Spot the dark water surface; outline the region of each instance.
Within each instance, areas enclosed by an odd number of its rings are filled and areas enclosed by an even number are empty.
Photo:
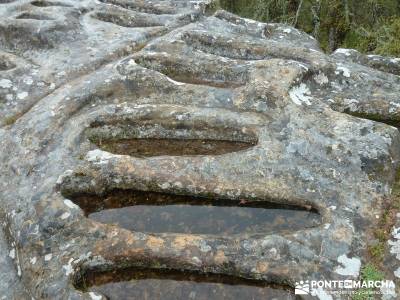
[[[219,155],[248,149],[254,146],[256,143],[233,141],[216,140],[194,139],[161,139],[147,138],[145,139],[126,139],[106,141],[94,140],[92,141],[101,149],[116,154],[128,155],[138,157],[147,157],[167,155],[175,156],[194,155]]]
[[[215,234],[219,235],[279,232],[287,230],[297,230],[318,225],[320,221],[318,214],[308,211],[281,209],[270,209],[246,207],[242,207],[184,205],[179,204],[177,205],[139,205],[121,208],[103,210],[89,215],[90,218],[99,222],[109,224],[116,224],[126,229],[134,231],[160,233],[166,232],[173,233],[204,234]]]
[[[234,234],[244,235],[273,233],[285,231],[291,232],[306,228],[318,226],[321,222],[321,217],[315,210],[300,207],[284,205],[258,200],[235,200],[208,198],[152,192],[117,190],[102,196],[87,195],[78,197],[74,199],[91,219],[108,224],[116,224],[124,228],[134,231],[154,233],[176,233],[209,234],[227,236]],[[283,286],[272,286],[262,282],[223,275],[190,273],[181,270],[145,270],[136,268],[103,272],[95,271],[86,273],[83,277],[82,289],[100,293],[111,299],[120,299],[179,300],[183,299],[206,300],[224,300],[271,299],[275,300],[296,299],[290,288]]]
[[[250,299],[276,300],[295,299],[293,294],[288,287],[267,285],[260,282],[221,275],[205,275],[164,270],[164,271],[130,269],[123,271],[119,271],[87,274],[86,279],[86,285],[91,287],[88,290],[103,294],[112,300],[122,299],[131,300],[184,300],[188,299],[199,300],[223,300],[227,299],[238,300],[252,300]]]
[[[118,190],[101,197],[92,195],[78,197],[74,200],[85,212],[88,217],[101,223],[112,224],[134,231],[153,233],[165,233],[212,234],[220,235],[239,234],[262,234],[298,230],[318,226],[321,222],[321,216],[314,210],[301,207],[277,204],[262,200],[254,201],[207,198],[152,192]]]

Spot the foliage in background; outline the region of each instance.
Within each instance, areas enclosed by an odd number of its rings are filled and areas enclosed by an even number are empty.
[[[331,52],[338,48],[353,48],[365,53],[373,53],[394,56],[400,56],[400,0],[394,0],[220,0],[221,6],[225,9],[242,16],[266,22],[278,22],[290,24],[312,35],[319,40],[322,48],[327,52]]]

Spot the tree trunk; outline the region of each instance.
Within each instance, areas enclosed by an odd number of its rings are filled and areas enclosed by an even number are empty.
[[[316,0],[316,3],[313,3],[312,7],[311,5],[311,10],[313,21],[312,19],[313,25],[313,30],[312,34],[314,38],[319,39],[320,21],[321,4],[320,0]]]
[[[329,52],[330,53],[331,53],[336,50],[336,36],[337,32],[336,28],[332,27],[329,30],[328,50]]]
[[[348,0],[343,0],[344,4],[344,10],[346,25],[349,25],[350,23],[350,19],[349,4]]]
[[[295,27],[297,26],[298,18],[300,14],[301,9],[303,4],[303,0],[300,0],[300,2],[297,8],[297,9],[294,22],[293,25]]]

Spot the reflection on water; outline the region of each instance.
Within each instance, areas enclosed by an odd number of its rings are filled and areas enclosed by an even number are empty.
[[[92,139],[92,142],[96,144],[99,148],[108,152],[139,157],[148,157],[166,155],[178,156],[191,155],[219,155],[244,150],[254,146],[256,143],[233,141],[194,139],[181,140],[177,139],[157,139],[147,138],[145,139],[132,139],[110,140],[106,141]]]
[[[175,233],[210,234],[262,234],[274,232],[291,231],[314,227],[321,224],[321,217],[315,209],[274,203],[263,200],[227,199],[207,198],[196,196],[191,196],[131,190],[114,190],[103,196],[91,195],[81,195],[71,199],[83,209],[88,217],[99,222],[109,224],[116,224],[124,228],[135,231],[158,233],[166,232]]]
[[[321,222],[321,216],[314,210],[296,206],[282,205],[261,200],[229,199],[221,199],[128,190],[114,190],[103,196],[89,195],[80,195],[73,199],[85,212],[88,217],[102,223],[115,224],[130,230],[142,232],[160,233],[164,232],[202,234],[213,234],[227,236],[234,234],[246,235],[251,234],[263,234],[273,232],[291,231],[318,226]],[[272,286],[262,282],[223,275],[200,274],[186,271],[160,270],[145,270],[137,269],[132,269],[108,271],[88,271],[80,278],[81,282],[77,286],[84,290],[93,291],[104,295],[111,299],[147,299],[151,300],[194,299],[202,300],[239,299],[295,299],[291,289],[284,286]]]
[[[206,275],[166,270],[150,270],[126,269],[128,270],[106,272],[100,273],[94,272],[85,275],[85,285],[89,287],[88,290],[103,294],[110,299],[122,299],[175,300],[185,299],[202,300],[213,300],[232,299],[242,300],[252,299],[275,300],[296,299],[289,287],[268,285],[264,283],[252,280],[240,279],[234,277],[223,275]]]
[[[177,233],[206,234],[218,234],[222,235],[237,234],[247,234],[277,232],[288,230],[297,230],[317,226],[320,222],[320,218],[318,214],[310,211],[282,209],[270,209],[247,207],[210,206],[186,205],[178,204],[180,205],[139,205],[114,209],[109,209],[90,214],[90,218],[99,222],[109,224],[116,224],[126,229],[134,231],[160,233],[164,232]]]

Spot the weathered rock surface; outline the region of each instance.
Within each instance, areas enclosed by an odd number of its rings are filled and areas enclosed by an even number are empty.
[[[361,263],[365,263],[366,246],[377,215],[381,214],[383,200],[390,195],[400,157],[400,137],[397,129],[384,123],[398,126],[400,118],[400,60],[365,56],[350,50],[339,50],[329,56],[323,53],[314,39],[288,26],[253,22],[219,10],[211,15],[211,1],[126,1],[122,0],[82,1],[0,1],[0,199],[4,237],[0,235],[1,260],[0,295],[17,299],[98,299],[96,295],[80,291],[73,286],[86,272],[140,266],[226,274],[294,287],[296,281],[307,279],[345,279],[358,277]],[[221,236],[181,234],[153,234],[127,231],[116,226],[101,224],[85,217],[82,210],[72,202],[83,194],[103,202],[106,194],[123,190],[135,190],[210,197],[229,200],[269,201],[319,210],[323,221],[320,226],[283,234]],[[209,139],[252,144],[248,149],[217,155],[179,156],[170,155],[142,158],[103,151],[93,142],[138,139]],[[334,299],[319,289],[314,296],[320,299]]]

